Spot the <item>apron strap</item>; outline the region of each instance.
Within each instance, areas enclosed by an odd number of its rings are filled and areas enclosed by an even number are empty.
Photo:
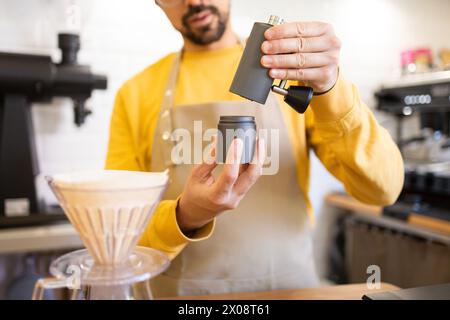
[[[158,129],[156,139],[160,139],[163,147],[162,149],[164,161],[165,166],[168,168],[174,165],[171,158],[171,153],[174,146],[174,142],[172,139],[173,129],[171,109],[174,103],[174,99],[175,95],[174,93],[178,76],[178,72],[180,64],[182,52],[177,52],[167,81],[167,83],[164,94],[160,111]]]

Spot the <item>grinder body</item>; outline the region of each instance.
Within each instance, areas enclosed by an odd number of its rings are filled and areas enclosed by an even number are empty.
[[[230,88],[230,91],[249,100],[257,102],[261,104],[265,104],[273,83],[273,79],[268,75],[268,70],[261,65],[261,59],[263,55],[261,49],[261,45],[265,39],[264,34],[272,25],[267,23],[256,22],[254,25],[248,40],[238,68]]]
[[[280,20],[278,16],[271,16],[268,23],[264,23],[256,22],[253,27],[234,78],[229,91],[249,100],[257,102],[264,105],[271,90],[278,94],[284,96],[284,101],[299,113],[305,112],[313,96],[313,89],[305,86],[290,86],[286,89],[287,80],[281,80],[278,85],[273,85],[274,80],[269,75],[269,70],[261,65],[261,59],[263,55],[261,46],[265,39],[264,32],[275,25],[279,24]]]

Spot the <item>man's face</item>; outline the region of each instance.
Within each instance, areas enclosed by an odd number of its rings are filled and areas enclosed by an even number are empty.
[[[167,16],[175,28],[186,38],[198,45],[208,45],[221,39],[228,25],[230,4],[229,0],[156,0]]]

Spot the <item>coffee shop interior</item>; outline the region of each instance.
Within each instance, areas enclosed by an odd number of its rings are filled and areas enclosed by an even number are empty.
[[[450,4],[447,0],[321,0],[317,1],[295,0],[233,0],[231,4],[231,22],[238,37],[247,38],[255,21],[266,22],[270,15],[280,16],[286,21],[324,21],[332,24],[341,41],[340,70],[358,88],[361,98],[373,112],[380,125],[387,129],[400,150],[404,161],[404,186],[395,204],[384,207],[363,203],[348,195],[340,182],[329,173],[310,150],[311,171],[309,196],[314,210],[313,243],[315,267],[320,279],[318,288],[298,288],[298,298],[360,299],[372,290],[390,291],[428,286],[440,286],[450,283]],[[0,224],[0,299],[67,299],[80,297],[62,290],[51,290],[52,285],[41,279],[59,278],[64,255],[87,246],[75,219],[68,220],[73,213],[63,212],[60,205],[74,195],[61,196],[60,185],[48,178],[57,174],[100,170],[104,167],[115,95],[125,80],[182,46],[182,40],[153,0],[0,0]],[[45,70],[39,63],[52,65],[61,75],[62,83],[54,88],[43,98],[34,96],[35,87],[18,94],[14,90],[21,85],[22,77],[40,77]],[[137,258],[142,257],[141,271],[148,277],[158,274],[168,262],[153,251],[152,262],[161,259],[158,269],[146,260],[144,251],[133,251]],[[292,294],[265,296],[247,292],[244,298],[293,298]],[[87,276],[92,281],[103,281],[98,274]],[[108,297],[127,299],[131,296],[117,294]],[[147,292],[133,297],[151,298]],[[107,297],[100,289],[96,298]],[[151,201],[159,201],[159,193]]]

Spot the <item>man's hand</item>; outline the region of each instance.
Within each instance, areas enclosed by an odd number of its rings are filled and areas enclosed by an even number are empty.
[[[263,66],[270,69],[269,75],[275,79],[297,80],[302,82],[306,85],[312,87],[316,93],[322,93],[331,89],[337,81],[338,73],[338,67],[341,44],[340,40],[335,35],[333,28],[330,24],[319,22],[296,22],[278,25],[268,29],[265,33],[266,41],[264,41],[261,48],[264,54],[261,60]]]
[[[222,212],[236,208],[241,200],[261,175],[265,154],[265,146],[263,141],[258,138],[254,158],[250,164],[244,165],[239,164],[243,150],[243,142],[239,139],[234,139],[227,153],[226,163],[223,165],[223,169],[217,180],[213,177],[212,172],[217,166],[215,159],[215,147],[211,152],[211,160],[196,166],[193,168],[179,200],[177,211],[177,220],[181,230],[185,233],[204,226]]]

